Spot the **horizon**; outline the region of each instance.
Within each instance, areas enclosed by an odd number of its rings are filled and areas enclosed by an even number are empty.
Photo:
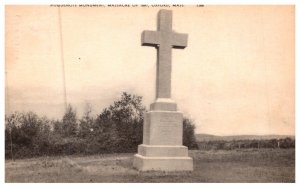
[[[295,7],[286,5],[271,6],[267,5],[251,6],[247,5],[231,6],[210,5],[205,7],[187,6],[180,8],[170,8],[173,12],[173,28],[176,32],[188,34],[188,46],[183,50],[172,49],[172,98],[186,117],[192,119],[197,127],[195,133],[209,133],[220,136],[245,135],[288,135],[295,135]],[[26,5],[25,6],[5,5],[5,114],[17,111],[31,111],[49,118],[61,118],[65,110],[65,103],[70,104],[77,110],[77,115],[81,116],[87,103],[91,104],[95,115],[118,99],[123,91],[143,97],[143,104],[148,110],[150,103],[154,102],[155,88],[156,52],[154,48],[142,47],[140,43],[142,30],[156,30],[156,18],[159,8],[143,8],[139,7],[121,8],[60,8],[61,15],[59,24],[58,7]],[[62,58],[64,63],[65,73],[62,69]],[[66,90],[66,101],[64,96]]]
[[[282,136],[294,136],[295,138],[295,134],[271,134],[273,133],[267,134],[250,134],[252,133],[246,134],[242,134],[230,135],[232,134],[226,135],[220,135],[208,133],[201,133],[201,132],[199,133],[195,132],[195,135],[201,134],[202,135],[208,135],[220,137],[238,136],[271,136],[275,135]],[[48,115],[42,115],[35,112],[32,112],[37,114],[37,115],[42,117],[45,116],[51,120],[60,119],[62,119],[62,117],[60,118],[50,118],[46,116]],[[17,112],[22,113],[28,113],[24,111],[16,111],[14,112],[9,113],[8,115],[12,114],[13,113]],[[97,116],[101,113],[97,114],[90,112],[93,114],[91,114],[94,119],[95,117],[96,116]],[[78,116],[77,113],[76,109],[74,109],[76,113],[77,116]],[[72,108],[74,107],[71,104]],[[81,119],[78,117],[77,118],[77,119]],[[195,121],[193,120],[192,120],[193,122]],[[7,115],[7,114],[4,114],[6,115]]]
[[[208,135],[220,137],[224,137],[239,136],[292,136],[296,137],[295,136],[294,134],[288,135],[290,134],[247,134],[231,135],[217,135],[205,133],[195,133],[195,135],[199,134],[204,135]]]

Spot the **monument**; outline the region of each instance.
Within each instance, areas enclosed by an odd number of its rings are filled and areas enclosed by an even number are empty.
[[[182,49],[186,47],[188,35],[177,33],[172,31],[172,10],[160,10],[158,13],[157,31],[142,31],[141,41],[143,46],[154,46],[157,50],[157,60],[156,83],[156,97],[155,102],[150,105],[150,111],[146,113],[144,117],[143,134],[143,144],[138,146],[138,154],[135,154],[133,162],[133,166],[137,169],[141,171],[155,170],[158,171],[189,171],[193,170],[193,160],[188,155],[188,148],[182,145],[183,127],[183,117],[181,112],[177,111],[177,105],[171,98],[171,72],[172,48],[178,48]]]

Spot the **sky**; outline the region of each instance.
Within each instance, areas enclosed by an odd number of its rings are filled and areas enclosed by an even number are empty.
[[[264,134],[294,134],[295,130],[295,6],[220,6],[210,5],[202,7],[188,6],[178,8],[170,7],[165,9],[173,10],[173,30],[180,33],[188,33],[188,46],[184,49],[172,49],[172,98],[177,104],[180,111],[196,123],[196,133],[204,133],[217,135]],[[143,30],[156,30],[156,17],[160,7],[132,7],[128,8],[90,7],[61,7],[59,16],[59,7],[43,6],[5,6],[5,90],[6,114],[16,111],[32,111],[50,118],[61,118],[65,109],[64,89],[66,92],[67,102],[75,107],[79,116],[83,113],[87,103],[91,103],[94,115],[98,114],[120,96],[123,91],[142,96],[144,105],[149,109],[149,105],[155,100],[156,52],[155,48],[141,46],[141,34]]]

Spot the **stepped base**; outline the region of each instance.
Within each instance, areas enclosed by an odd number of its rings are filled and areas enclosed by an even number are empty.
[[[133,161],[133,167],[141,171],[148,171],[152,170],[157,171],[193,171],[193,159],[188,156],[188,151],[187,147],[183,146],[179,146],[157,145],[147,145],[143,144],[138,146],[138,154],[135,155]]]
[[[142,156],[138,154],[135,154],[133,162],[134,169],[135,168],[141,171],[188,171],[192,171],[193,169],[193,162],[192,158],[188,157],[148,157]]]
[[[173,100],[164,98],[158,98],[155,102],[150,105],[150,111],[146,113],[144,117],[143,134],[143,144],[138,146],[138,154],[135,155],[133,161],[133,167],[141,171],[148,171],[152,170],[157,171],[193,171],[193,159],[188,156],[188,148],[182,145],[183,127],[183,116],[181,112],[177,111],[177,105]]]

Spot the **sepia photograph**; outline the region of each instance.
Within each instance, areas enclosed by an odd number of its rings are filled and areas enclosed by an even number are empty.
[[[5,17],[4,29],[5,73],[5,91],[4,171],[5,183],[295,183],[295,5],[214,5],[198,4],[192,5],[170,4],[78,4],[23,5],[11,4],[4,5]]]

